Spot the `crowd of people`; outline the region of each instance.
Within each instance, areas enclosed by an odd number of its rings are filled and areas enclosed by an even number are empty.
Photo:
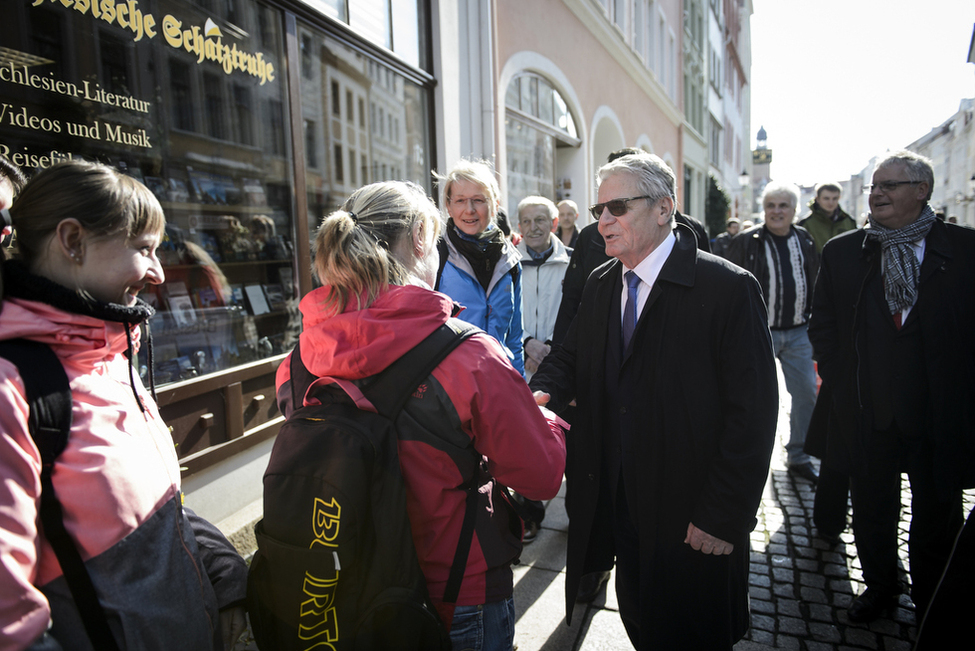
[[[314,266],[322,285],[301,300],[300,366],[315,376],[351,385],[376,376],[453,316],[481,329],[443,358],[427,380],[424,407],[406,408],[416,427],[461,436],[482,460],[474,539],[456,600],[443,598],[467,504],[462,463],[417,439],[398,443],[413,538],[430,597],[456,650],[512,651],[515,621],[511,565],[538,532],[546,506],[565,480],[569,522],[565,603],[569,623],[575,603],[594,599],[615,566],[620,619],[635,649],[729,650],[748,631],[749,542],[773,455],[778,405],[777,359],[793,404],[785,450],[790,474],[815,486],[815,533],[833,545],[847,526],[848,502],[866,589],[849,605],[849,621],[863,624],[883,616],[902,592],[897,564],[901,472],[911,482],[910,593],[923,626],[917,647],[936,648],[969,598],[971,525],[963,531],[962,489],[975,487],[975,343],[967,328],[975,319],[975,232],[939,221],[928,203],[935,180],[930,161],[907,151],[894,152],[879,161],[869,190],[870,216],[862,229],[840,207],[841,187],[819,184],[808,217],[798,222],[800,192],[794,184],[770,183],[761,198],[763,218],[756,226],[733,219],[712,242],[700,221],[678,212],[676,174],[661,158],[629,147],[612,153],[597,173],[597,203],[587,208],[595,222],[579,230],[577,203],[529,195],[506,217],[496,171],[485,161],[463,159],[438,177],[440,208],[413,182],[387,181],[364,186],[323,219],[317,233]],[[16,168],[0,160],[0,200],[6,235],[15,227],[18,249],[0,273],[0,343],[36,342],[52,349],[67,374],[72,417],[65,448],[50,461],[38,434],[37,404],[25,371],[0,349],[0,649],[74,649],[105,648],[230,649],[244,626],[247,565],[219,530],[183,506],[176,452],[153,398],[133,369],[136,351],[152,340],[140,327],[153,313],[138,292],[166,280],[157,252],[167,225],[159,202],[141,183],[105,165],[67,160],[26,180]],[[40,511],[54,493],[82,562],[72,566],[57,550]],[[277,370],[278,401],[285,416],[302,406],[291,397],[292,356]],[[79,566],[93,584],[96,615],[74,587]]]

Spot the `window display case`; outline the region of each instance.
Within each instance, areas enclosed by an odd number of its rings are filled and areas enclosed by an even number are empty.
[[[157,309],[149,324],[154,362],[148,363],[149,346],[141,346],[138,365],[145,384],[151,369],[164,416],[172,427],[181,459],[190,459],[275,419],[273,372],[283,355],[292,348],[300,328],[295,244],[295,195],[283,12],[254,0],[221,3],[168,0],[141,2],[66,3],[45,1],[19,4],[0,24],[0,151],[28,174],[66,158],[85,158],[106,163],[146,184],[160,202],[168,221],[159,254],[167,280],[144,290],[142,297]],[[266,396],[260,418],[247,417],[245,384],[255,382],[252,394]]]
[[[154,382],[163,419],[170,425],[185,476],[193,474],[270,439],[283,419],[275,403],[274,372],[301,332],[299,298],[312,289],[310,241],[320,221],[358,187],[378,180],[409,179],[432,191],[432,80],[426,2],[351,3],[316,0],[30,0],[10,4],[0,24],[0,151],[28,175],[68,157],[106,162],[145,184],[159,200],[168,221],[159,252],[167,281],[141,293],[157,310],[147,327],[154,343],[139,350],[138,367],[145,385]],[[390,21],[376,24],[374,4]]]

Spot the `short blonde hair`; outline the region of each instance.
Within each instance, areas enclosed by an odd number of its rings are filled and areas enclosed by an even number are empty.
[[[500,189],[491,163],[485,160],[460,159],[445,176],[434,173],[440,189],[440,199],[445,218],[449,221],[449,214],[447,210],[451,195],[451,187],[454,182],[464,180],[475,184],[483,188],[489,199],[489,211],[491,222],[498,223],[497,208],[500,203]]]

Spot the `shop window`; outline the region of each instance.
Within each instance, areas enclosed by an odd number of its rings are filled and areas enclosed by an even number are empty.
[[[154,382],[158,387],[229,370],[291,350],[301,324],[295,318],[298,293],[295,284],[293,181],[287,114],[287,91],[281,14],[253,0],[225,0],[204,5],[177,0],[138,3],[139,15],[110,22],[75,3],[20,3],[4,16],[8,24],[30,25],[30,29],[4,30],[0,64],[29,83],[0,83],[0,103],[12,107],[24,120],[0,120],[0,150],[28,173],[67,157],[102,161],[143,182],[159,200],[168,221],[159,252],[167,282],[143,290],[142,297],[157,309],[152,321]],[[215,58],[219,44],[236,47],[235,66]],[[208,444],[205,438],[179,440],[181,456]],[[147,346],[140,351],[139,370],[148,385]],[[182,40],[194,29],[201,35],[196,43]]]

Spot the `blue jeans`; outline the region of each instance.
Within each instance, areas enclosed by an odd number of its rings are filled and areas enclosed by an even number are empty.
[[[455,610],[450,632],[452,651],[513,651],[515,615],[513,597],[502,601],[474,606],[458,606]]]
[[[806,435],[816,400],[816,376],[812,359],[813,350],[807,334],[807,327],[805,325],[785,330],[772,330],[771,335],[774,355],[780,360],[787,390],[792,398],[790,439],[786,446],[789,466],[810,462],[810,457],[803,450]]]

